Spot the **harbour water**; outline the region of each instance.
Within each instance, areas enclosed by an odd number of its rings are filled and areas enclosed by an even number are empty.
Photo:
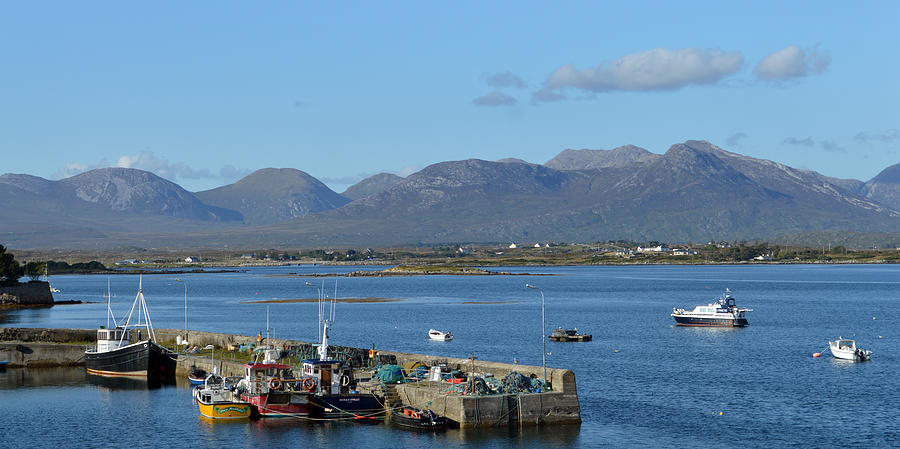
[[[304,266],[255,268],[233,273],[164,274],[143,276],[144,290],[155,327],[184,327],[184,288],[187,284],[189,329],[265,336],[268,308],[271,336],[309,341],[318,340],[316,303],[251,303],[247,301],[316,297],[324,279],[325,294],[342,298],[387,298],[393,302],[339,303],[330,341],[334,344],[496,361],[541,365],[541,293],[523,287],[528,282],[544,290],[548,333],[558,325],[593,334],[593,341],[582,343],[547,342],[547,366],[571,369],[576,373],[583,423],[580,427],[454,431],[438,434],[407,432],[387,427],[276,421],[219,424],[201,420],[185,386],[149,389],[144,385],[108,385],[83,373],[83,369],[13,370],[0,374],[0,397],[14,440],[27,447],[48,447],[75,436],[82,446],[180,446],[276,447],[297,446],[425,447],[442,445],[564,447],[612,446],[743,447],[876,447],[900,445],[898,378],[900,360],[900,265],[631,266],[502,268],[509,272],[541,274],[532,276],[471,276],[312,278],[304,275],[375,268]],[[95,303],[8,312],[0,315],[2,326],[95,328],[105,323],[107,278],[111,284],[114,313],[122,319],[137,292],[137,275],[81,276],[53,276],[57,300],[81,300]],[[739,307],[750,307],[750,326],[740,329],[677,328],[669,314],[673,308],[709,303],[729,287]],[[857,339],[857,344],[874,352],[872,363],[850,363],[832,359],[826,342],[839,336]],[[429,341],[428,328],[451,330],[456,338],[449,342]]]

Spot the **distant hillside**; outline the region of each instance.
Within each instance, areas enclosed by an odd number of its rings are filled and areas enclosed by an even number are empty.
[[[0,200],[6,207],[6,213],[11,215],[39,217],[43,219],[66,217],[70,219],[90,221],[99,220],[109,214],[119,215],[164,216],[181,219],[205,221],[227,221],[240,220],[240,215],[235,212],[207,206],[193,195],[177,185],[146,171],[124,168],[106,168],[89,171],[57,182],[29,175],[7,174],[0,176],[0,190],[3,194]]]
[[[427,167],[387,190],[339,208],[278,226],[278,232],[321,235],[327,228],[337,240],[394,241],[417,242],[563,240],[582,241],[620,239],[678,241],[737,240],[823,229],[848,229],[863,232],[884,232],[900,228],[900,214],[824,180],[823,176],[798,170],[770,161],[755,159],[727,152],[705,141],[690,141],[673,146],[662,156],[635,159],[631,164],[587,170],[556,170],[542,166],[474,160],[444,162]]]
[[[576,170],[623,167],[639,161],[650,161],[660,156],[637,146],[626,145],[610,150],[592,150],[588,149],[576,150],[568,149],[561,152],[555,157],[543,164],[547,167],[559,170]]]
[[[379,245],[461,242],[599,241],[622,239],[639,241],[704,242],[711,240],[775,240],[778,236],[837,244],[856,242],[876,246],[892,243],[900,226],[900,212],[895,205],[899,166],[890,167],[868,182],[830,178],[818,173],[729,152],[703,140],[674,144],[662,155],[631,146],[610,150],[585,150],[561,153],[548,164],[566,168],[557,169],[509,158],[496,162],[474,159],[436,163],[405,178],[379,174],[347,190],[355,202],[334,192],[307,174],[295,169],[263,169],[231,185],[193,194],[150,173],[126,169],[102,169],[60,181],[10,174],[0,176],[0,237],[8,247],[98,248],[125,245],[160,248]]]
[[[161,243],[146,240],[144,236],[164,230],[182,232],[216,229],[238,222],[241,218],[239,213],[205,205],[193,195],[180,187],[153,174],[133,169],[114,168],[96,170],[58,181],[52,181],[28,175],[4,174],[0,178],[0,233],[7,244],[22,247],[80,247],[87,244],[97,247],[132,241],[151,246]]]
[[[71,192],[79,200],[104,206],[112,210],[141,214],[160,215],[196,220],[227,221],[240,220],[241,216],[233,211],[209,207],[192,194],[178,185],[147,171],[127,168],[104,168],[90,171],[58,181],[66,192]]]
[[[266,168],[254,172],[234,184],[196,193],[197,197],[207,204],[238,211],[243,215],[245,224],[255,225],[269,224],[313,213],[340,207],[349,202],[348,199],[336,193],[315,178],[300,170],[288,168]]]
[[[863,187],[866,197],[896,210],[900,211],[900,162],[885,169],[866,183]]]
[[[380,173],[364,179],[345,190],[341,195],[351,200],[356,200],[384,191],[403,180],[402,177],[389,173]]]

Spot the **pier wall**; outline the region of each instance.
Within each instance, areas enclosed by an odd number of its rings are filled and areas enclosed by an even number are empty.
[[[445,385],[438,382],[420,382],[396,385],[396,389],[403,403],[423,409],[429,409],[454,421],[462,427],[489,427],[503,424],[510,425],[574,424],[581,423],[580,410],[574,372],[566,369],[547,368],[547,377],[552,390],[540,393],[496,395],[462,395],[448,390]],[[458,358],[437,358],[433,356],[385,351],[378,351],[382,354],[393,354],[401,365],[411,361],[420,361],[431,366],[437,359],[465,373],[488,373],[502,380],[510,372],[515,371],[527,376],[543,377],[543,367],[475,360]]]
[[[43,343],[34,343],[0,342],[0,360],[8,360],[7,366],[11,368],[22,367],[44,367],[67,366],[77,366],[83,364],[84,346],[77,344]]]
[[[401,403],[424,409],[430,409],[446,417],[462,428],[559,424],[576,424],[581,422],[575,375],[570,369],[547,368],[550,392],[497,395],[463,395],[453,391],[444,383],[427,381],[393,385]],[[8,358],[10,367],[67,366],[83,364],[84,347],[95,342],[96,330],[24,328],[0,328],[0,360]],[[500,380],[513,371],[529,376],[543,377],[543,367],[476,360],[445,357],[377,350],[376,360],[369,360],[369,350],[349,347],[331,346],[335,353],[350,359],[356,367],[368,366],[373,362],[385,359],[395,359],[399,365],[416,360],[431,366],[439,361],[463,372],[489,373]],[[175,376],[185,378],[193,366],[212,372],[214,368],[222,376],[241,376],[243,369],[243,362],[228,360],[228,352],[221,349],[258,342],[256,337],[217,333],[190,331],[188,337],[191,346],[203,347],[212,344],[217,346],[215,359],[209,357],[210,352],[202,351],[196,354],[179,354]],[[299,348],[303,351],[312,351],[314,344],[282,339],[269,339],[268,344],[278,348]],[[183,336],[185,331],[174,329],[156,329],[156,335],[160,343],[171,348],[177,336]]]
[[[48,282],[38,281],[31,281],[20,285],[0,287],[0,306],[12,306],[16,307],[29,306],[46,306],[53,305],[54,301]]]

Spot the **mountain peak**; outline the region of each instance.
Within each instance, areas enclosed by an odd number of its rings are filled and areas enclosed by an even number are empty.
[[[659,156],[640,147],[632,145],[625,145],[609,150],[601,150],[583,149],[579,150],[569,149],[564,150],[552,159],[546,162],[543,166],[559,170],[578,170],[623,167],[639,161],[646,161]]]
[[[350,201],[333,191],[320,181],[303,171],[291,168],[265,168],[256,171],[232,184],[209,190],[196,193],[197,197],[208,204],[223,208],[241,211],[247,224],[268,224],[342,206]]]
[[[364,179],[346,189],[342,194],[345,197],[352,200],[360,199],[386,190],[405,179],[392,173],[380,173]]]

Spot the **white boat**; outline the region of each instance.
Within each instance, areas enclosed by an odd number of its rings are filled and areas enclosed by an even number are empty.
[[[453,339],[453,335],[449,332],[444,332],[433,329],[430,329],[428,333],[429,338],[433,340],[448,341]]]
[[[673,308],[673,312],[669,315],[675,319],[677,326],[697,326],[720,327],[743,327],[749,324],[746,317],[746,312],[752,311],[752,309],[740,308],[737,307],[729,289],[726,289],[725,293],[713,303],[697,306],[692,310],[688,310],[681,308]]]
[[[835,341],[829,341],[829,346],[832,353],[835,358],[839,359],[857,361],[867,361],[871,359],[872,351],[856,347],[855,341],[851,339],[844,339],[840,337]]]

